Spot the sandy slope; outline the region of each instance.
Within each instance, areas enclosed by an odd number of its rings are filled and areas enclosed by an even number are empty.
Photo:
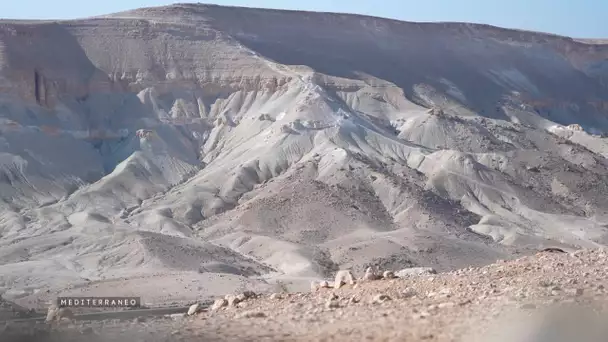
[[[66,22],[0,22],[0,292],[22,304],[43,306],[48,297],[78,289],[89,294],[112,292],[130,294],[144,288],[150,302],[158,304],[214,295],[228,286],[304,288],[312,280],[346,267],[430,265],[442,270],[487,263],[550,245],[595,247],[606,244],[607,206],[606,139],[600,134],[608,129],[607,46],[538,33],[506,30],[483,25],[410,23],[355,15],[280,11],[200,5],[173,5]]]

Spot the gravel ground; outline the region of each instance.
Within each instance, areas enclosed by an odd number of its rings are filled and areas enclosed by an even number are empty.
[[[207,308],[193,316],[175,315],[169,317],[129,321],[67,322],[52,326],[44,323],[32,324],[7,324],[1,336],[3,341],[266,341],[474,341],[524,341],[518,334],[534,331],[543,333],[559,331],[562,338],[574,332],[578,341],[595,341],[591,335],[603,327],[582,315],[603,311],[606,295],[607,253],[599,250],[585,250],[572,253],[541,253],[512,261],[500,262],[480,268],[468,268],[448,273],[423,275],[397,279],[360,282],[356,286],[346,285],[339,289],[323,289],[307,293],[263,294],[235,305],[214,310]],[[571,325],[555,324],[542,328],[535,323],[560,322],[560,318]],[[562,341],[553,337],[549,339],[536,338],[525,341]]]
[[[468,341],[494,333],[503,338],[506,334],[498,330],[508,321],[512,326],[528,321],[538,313],[541,318],[547,309],[554,313],[557,306],[596,303],[602,303],[606,295],[605,286],[606,253],[598,251],[580,251],[573,254],[561,253],[544,253],[512,261],[496,263],[482,268],[470,268],[444,274],[421,276],[408,279],[382,280],[359,284],[356,288],[346,286],[338,290],[328,289],[313,293],[287,295],[282,299],[267,299],[252,301],[245,309],[229,308],[217,312],[203,313],[192,324],[216,340],[238,340],[345,341],[363,340],[386,341]],[[258,318],[243,318],[245,310],[263,316]],[[379,303],[378,296],[387,296],[391,299]],[[334,295],[338,298],[328,303]]]

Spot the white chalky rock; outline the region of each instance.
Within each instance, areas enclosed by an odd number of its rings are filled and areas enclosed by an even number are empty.
[[[199,304],[197,303],[192,305],[191,305],[188,310],[187,315],[189,316],[193,315],[197,313],[199,309]]]
[[[315,292],[323,288],[330,288],[330,285],[328,281],[324,280],[322,281],[312,281],[311,284],[311,292]]]
[[[344,284],[354,285],[355,281],[352,272],[349,270],[342,270],[337,272],[334,283],[334,288],[337,289],[341,287]]]
[[[372,268],[373,267],[368,267],[365,272],[364,276],[363,276],[362,280],[367,281],[377,280],[379,278]]]
[[[311,281],[310,287],[311,291],[312,292],[316,292],[319,288],[319,284],[315,281]]]
[[[223,307],[227,306],[228,304],[228,302],[223,298],[219,299],[217,299],[214,303],[211,308],[212,311],[216,311]]]
[[[567,127],[569,130],[578,131],[583,131],[582,125],[581,127],[579,124],[570,124],[572,125],[568,125]]]
[[[59,321],[63,319],[71,320],[75,317],[74,316],[73,312],[68,308],[59,308],[55,306],[53,306],[48,309],[47,313],[46,322]]]
[[[320,282],[318,286],[320,287],[318,288],[330,288],[329,282],[325,280],[324,280]]]
[[[228,306],[233,307],[235,306],[243,300],[240,299],[244,298],[241,296],[241,297],[234,295],[226,295],[224,299],[226,300]]]
[[[395,274],[393,273],[395,272],[389,271],[385,271],[383,274],[383,279],[392,279],[396,278]]]

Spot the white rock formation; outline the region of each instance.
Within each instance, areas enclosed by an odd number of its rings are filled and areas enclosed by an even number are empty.
[[[384,279],[392,279],[396,278],[395,274],[393,273],[395,272],[389,271],[384,271],[382,277]]]
[[[228,302],[226,299],[222,298],[221,299],[217,299],[213,304],[210,309],[212,310],[210,311],[216,311],[224,307],[228,306]]]
[[[44,297],[37,289],[62,290],[71,285],[90,295],[146,293],[154,302],[173,301],[165,293],[179,293],[180,300],[191,301],[214,298],[246,289],[269,290],[275,276],[287,279],[294,288],[306,288],[309,279],[321,279],[340,269],[373,263],[390,269],[415,262],[445,269],[509,258],[510,245],[522,250],[556,241],[566,246],[593,247],[606,244],[608,217],[608,140],[584,132],[608,132],[606,79],[608,51],[602,44],[592,45],[563,37],[470,24],[421,24],[342,14],[289,12],[194,4],[139,9],[90,19],[56,22],[0,21],[0,273],[7,296],[33,303]]]
[[[50,306],[47,312],[46,321],[47,322],[58,322],[64,320],[73,320],[74,316],[74,315],[71,309],[64,307]]]
[[[377,280],[381,277],[380,276],[376,274],[372,267],[368,267],[365,272],[363,277],[362,278],[363,281],[370,281]]]
[[[199,312],[199,307],[200,307],[198,303],[197,303],[190,306],[187,312],[187,315],[190,316],[194,315]]]
[[[355,284],[355,279],[351,271],[349,270],[341,270],[336,273],[334,284],[333,288],[338,289],[344,284],[353,285]]]

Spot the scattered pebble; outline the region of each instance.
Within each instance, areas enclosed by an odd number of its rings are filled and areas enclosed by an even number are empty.
[[[391,300],[391,297],[385,294],[379,294],[375,296],[374,295],[372,302],[375,303],[383,303]]]

